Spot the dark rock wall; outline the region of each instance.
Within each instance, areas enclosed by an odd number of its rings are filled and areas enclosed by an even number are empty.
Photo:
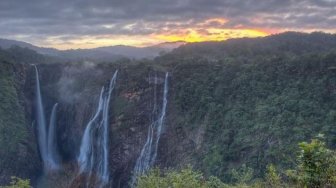
[[[76,159],[78,155],[82,137],[87,124],[97,108],[101,87],[109,81],[115,70],[119,70],[116,87],[113,93],[110,109],[110,129],[109,168],[113,187],[127,187],[136,161],[146,140],[148,128],[150,124],[150,115],[152,111],[154,98],[154,74],[158,75],[157,92],[157,105],[162,106],[162,100],[165,72],[170,70],[163,67],[157,68],[147,64],[140,64],[131,65],[109,64],[96,64],[73,65],[58,64],[38,65],[40,76],[41,89],[47,122],[49,122],[50,114],[53,105],[57,102],[59,106],[57,114],[57,132],[58,148],[64,165],[69,173],[76,173]],[[170,167],[178,167],[181,163],[192,164],[191,156],[186,147],[190,147],[191,138],[187,139],[186,130],[178,125],[179,117],[184,117],[175,112],[173,93],[174,89],[173,74],[169,79],[169,86],[167,115],[164,127],[164,132],[160,141],[156,165],[163,168]],[[24,99],[23,103],[27,125],[27,130],[31,135],[29,141],[30,148],[35,151],[32,167],[24,170],[30,173],[28,177],[33,179],[41,175],[42,167],[38,153],[38,148],[34,131],[31,125],[34,124],[35,114],[35,72],[33,66],[26,65],[21,68],[22,76],[18,77],[22,82],[21,87],[17,89],[22,93],[20,98]],[[72,187],[80,186],[82,179],[70,183]]]
[[[36,181],[37,176],[41,171],[41,165],[38,154],[34,132],[34,127],[32,124],[31,113],[32,115],[31,107],[32,101],[26,98],[26,94],[25,91],[29,91],[26,83],[30,66],[22,64],[16,64],[2,60],[0,63],[0,102],[2,103],[0,113],[0,143],[1,147],[0,156],[0,185],[8,184],[11,176],[16,176],[22,178],[29,178],[32,182]]]

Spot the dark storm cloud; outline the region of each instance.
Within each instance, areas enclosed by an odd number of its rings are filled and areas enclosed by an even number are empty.
[[[298,29],[312,28],[321,29],[333,29],[336,24],[336,0],[72,0],[0,0],[0,36],[3,37],[19,35],[40,38],[46,38],[52,36],[65,36],[70,37],[74,36],[99,35],[145,35],[158,32],[163,29],[167,30],[172,29],[190,27],[200,22],[205,19],[217,17],[229,19],[225,26],[215,22],[208,24],[218,27],[236,28],[237,27],[283,28]]]

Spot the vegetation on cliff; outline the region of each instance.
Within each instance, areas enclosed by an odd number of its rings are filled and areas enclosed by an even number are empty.
[[[34,165],[38,164],[38,159],[33,160],[33,156],[36,152],[33,142],[28,142],[29,136],[31,136],[27,128],[26,115],[23,96],[23,89],[24,69],[22,65],[17,64],[8,52],[0,50],[0,103],[1,101],[0,110],[0,184],[10,181],[10,175],[14,175],[26,177],[31,177],[30,170],[38,168],[39,167]]]
[[[81,129],[90,115],[100,88],[116,69],[120,69],[120,77],[117,83],[115,100],[112,107],[115,119],[111,120],[111,152],[113,157],[110,167],[113,173],[113,184],[126,185],[147,133],[149,107],[152,99],[153,84],[150,77],[155,74],[162,75],[166,71],[170,72],[169,83],[169,100],[165,133],[160,141],[157,165],[161,169],[168,167],[178,169],[190,163],[196,171],[187,168],[179,171],[154,171],[140,178],[139,186],[155,186],[158,182],[166,185],[174,181],[202,187],[234,186],[239,187],[259,185],[269,187],[296,186],[311,187],[331,184],[335,180],[334,152],[325,148],[336,149],[336,44],[335,36],[316,33],[311,35],[286,33],[288,34],[257,39],[242,39],[223,42],[189,44],[153,60],[133,61],[127,60],[115,63],[91,63],[47,64],[39,65],[43,79],[42,89],[46,102],[46,108],[56,101],[60,103],[58,134],[61,136],[59,148],[66,163],[76,157],[76,148],[82,135]],[[13,68],[16,63],[23,63],[25,55],[14,57],[10,51],[0,51],[0,101],[0,169],[0,175],[17,175],[21,163],[13,164],[17,156],[25,156],[21,146],[36,143],[24,142],[27,138],[26,126],[25,114],[20,96],[21,89],[17,83],[17,72]],[[299,150],[296,143],[310,140],[319,133],[325,134],[324,142],[315,139],[310,143],[301,143]],[[34,83],[30,80],[32,87],[26,91],[33,101]],[[16,170],[7,171],[15,166]],[[19,56],[21,48],[15,55]]]
[[[31,188],[30,181],[26,179],[22,179],[17,177],[11,177],[12,180],[11,181],[9,186],[0,186],[0,188]]]
[[[23,142],[27,137],[27,133],[25,132],[25,128],[24,109],[20,103],[17,91],[17,84],[14,77],[13,66],[10,62],[2,61],[0,64],[0,84],[1,88],[0,93],[0,99],[1,103],[0,108],[0,154],[1,157],[0,162],[0,169],[4,170],[7,169],[12,169],[16,167],[13,164],[13,160],[16,160],[20,149],[24,143]]]
[[[330,52],[283,55],[279,56],[271,54],[245,59],[243,54],[238,58],[233,59],[229,58],[220,59],[214,63],[206,59],[182,59],[175,64],[173,75],[176,86],[175,93],[175,103],[183,117],[177,118],[182,120],[178,123],[182,130],[198,130],[201,124],[205,124],[204,142],[200,144],[202,149],[194,153],[197,167],[209,175],[214,175],[226,181],[233,180],[229,170],[245,164],[255,170],[255,177],[262,177],[268,164],[272,163],[277,164],[280,169],[285,169],[295,165],[296,143],[311,138],[317,133],[323,133],[326,137],[326,144],[334,148],[336,144],[336,134],[335,130],[336,116],[336,51],[328,51]]]
[[[285,171],[279,173],[274,165],[268,165],[264,178],[260,179],[253,179],[253,170],[244,166],[244,170],[238,171],[234,169],[231,171],[235,181],[231,184],[226,184],[217,178],[212,176],[206,178],[200,171],[195,171],[190,167],[178,171],[174,170],[162,171],[158,169],[151,170],[148,174],[138,177],[137,188],[155,188],[159,187],[166,188],[170,187],[173,188],[259,188],[302,187],[312,188],[325,187],[332,187],[336,186],[336,153],[326,147],[324,142],[319,139],[313,139],[310,143],[304,142],[300,143],[298,148],[300,151],[297,157],[297,163],[294,169]]]

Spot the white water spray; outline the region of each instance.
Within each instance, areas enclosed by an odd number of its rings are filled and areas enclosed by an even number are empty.
[[[56,147],[56,115],[58,104],[57,102],[53,107],[52,110],[50,118],[49,128],[48,133],[47,152],[47,156],[49,167],[52,169],[58,169],[59,167],[58,155]]]
[[[118,71],[115,71],[108,88],[103,87],[100,94],[98,107],[95,114],[88,124],[84,132],[80,149],[80,153],[78,158],[78,162],[80,169],[80,173],[87,173],[90,177],[93,172],[98,177],[103,185],[107,184],[109,180],[108,159],[108,147],[109,139],[108,141],[109,131],[109,105],[111,98],[111,94],[115,86]]]
[[[49,129],[47,134],[47,127],[41,92],[40,88],[39,73],[37,68],[34,64],[36,76],[36,110],[37,128],[39,148],[44,167],[47,170],[55,170],[59,168],[59,164],[57,160],[58,154],[57,155],[56,142],[57,144],[56,135],[56,127],[55,129],[56,123],[56,113],[58,104],[56,103],[53,107],[50,119]]]
[[[157,118],[156,89],[157,81],[157,77],[155,76],[154,99],[154,104],[152,114],[152,122],[149,126],[148,131],[147,138],[146,142],[141,151],[140,155],[137,160],[136,163],[133,173],[132,181],[131,183],[133,187],[136,180],[136,176],[137,176],[146,172],[154,165],[157,155],[158,146],[164,123],[164,121],[166,113],[167,102],[168,86],[168,79],[169,75],[170,74],[166,73],[165,78],[163,96],[163,100],[161,110],[161,112]]]
[[[43,106],[41,93],[40,88],[39,75],[38,70],[36,66],[33,67],[35,67],[36,79],[36,106],[37,126],[38,138],[39,148],[40,152],[43,163],[46,164],[47,158],[47,145],[46,139],[47,138],[46,131],[46,123]]]

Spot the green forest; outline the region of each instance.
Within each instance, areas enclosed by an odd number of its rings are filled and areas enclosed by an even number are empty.
[[[145,175],[137,177],[136,188],[157,188],[161,187],[184,188],[270,188],[268,187],[276,188],[287,187],[285,188],[306,187],[333,187],[336,183],[336,152],[326,148],[325,144],[323,141],[323,135],[319,135],[316,139],[312,139],[310,143],[304,142],[299,143],[298,148],[299,152],[296,158],[296,164],[294,169],[289,169],[285,171],[279,171],[272,163],[267,166],[266,172],[263,178],[253,179],[253,169],[243,166],[239,169],[232,169],[231,172],[234,181],[230,184],[223,183],[220,179],[214,176],[206,177],[199,171],[193,170],[191,166],[178,170],[166,169],[168,170],[153,169]],[[16,177],[12,177],[11,185],[2,187],[0,188],[31,188],[29,180],[23,180]]]
[[[180,80],[177,84],[176,102],[181,113],[185,117],[181,126],[192,126],[198,121],[206,120],[207,125],[206,129],[205,150],[198,156],[202,159],[201,167],[206,172],[220,177],[224,180],[230,180],[228,173],[235,163],[244,163],[254,169],[257,175],[263,174],[268,163],[278,164],[283,168],[290,167],[295,161],[296,143],[313,138],[316,134],[321,133],[326,135],[327,143],[330,147],[335,147],[336,141],[335,121],[336,115],[335,107],[336,101],[335,78],[336,53],[328,54],[311,54],[299,56],[279,57],[252,60],[248,63],[232,62],[226,61],[215,63],[210,63],[205,61],[180,63],[177,68],[174,79]]]
[[[320,140],[324,137],[320,135],[317,139],[312,139],[310,143],[304,142],[300,143],[298,149],[300,151],[296,159],[295,169],[289,169],[285,171],[278,171],[277,167],[270,163],[266,168],[266,172],[263,178],[253,179],[253,169],[250,168],[244,165],[239,169],[232,169],[231,172],[233,180],[233,183],[229,184],[224,184],[221,180],[214,176],[206,177],[199,171],[195,171],[190,167],[177,171],[171,170],[161,171],[158,169],[154,169],[147,174],[139,177],[137,187],[142,188],[172,187],[177,188],[262,188],[299,187],[334,187],[336,184],[336,152],[326,148],[325,143]]]
[[[145,92],[144,81],[150,71],[170,72],[170,83],[168,111],[170,122],[166,123],[177,130],[191,134],[200,130],[202,131],[202,141],[193,143],[193,147],[183,147],[183,154],[187,155],[190,163],[176,160],[170,161],[172,165],[165,167],[159,164],[146,174],[137,177],[137,187],[142,188],[172,187],[179,188],[274,187],[336,187],[336,41],[335,36],[321,33],[306,34],[292,33],[278,35],[257,39],[242,39],[208,43],[197,43],[183,46],[152,60],[148,59],[137,60],[123,59],[116,62],[101,62],[97,63],[103,69],[119,68],[122,75],[128,73],[127,85],[117,86],[120,90],[134,87],[133,93]],[[21,156],[20,146],[28,147],[32,154],[37,152],[33,143],[27,141],[27,129],[20,125],[32,126],[26,120],[21,88],[18,72],[28,68],[30,63],[37,62],[47,67],[50,57],[45,57],[27,49],[16,47],[8,50],[0,50],[0,79],[1,88],[0,125],[0,166],[13,177],[10,187],[29,187],[30,182],[25,175],[16,174],[22,166],[28,164],[24,157],[18,159],[17,165],[6,166],[14,157]],[[117,105],[129,104],[136,105],[137,103],[128,103],[119,95]],[[131,125],[115,129],[122,135]],[[72,62],[72,65],[80,67],[80,62]],[[135,109],[127,114],[138,113]],[[67,65],[63,62],[60,66]],[[166,146],[170,141],[165,141]]]

